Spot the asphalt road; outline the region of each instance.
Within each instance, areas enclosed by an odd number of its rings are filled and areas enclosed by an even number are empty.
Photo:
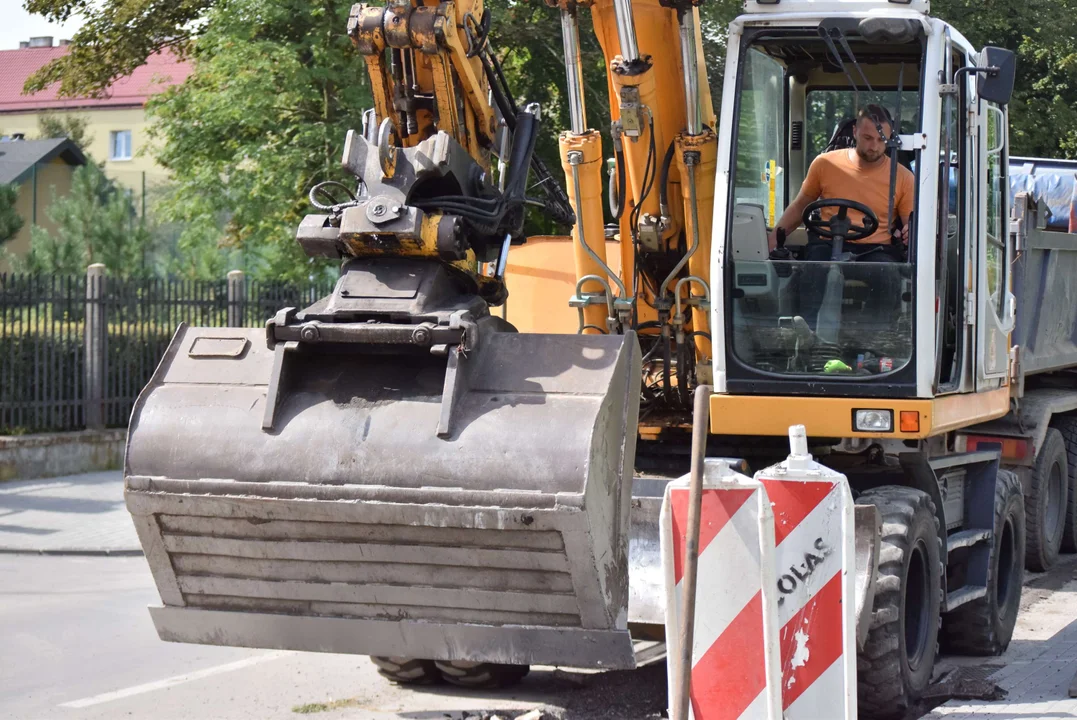
[[[405,690],[382,679],[366,657],[250,650],[166,643],[159,640],[145,607],[160,603],[143,557],[61,557],[30,555],[0,555],[0,717],[22,720],[148,718],[155,720],[224,720],[316,717],[320,720],[455,720],[499,712],[508,719],[547,703],[590,719],[645,720],[657,717],[666,700],[664,664],[625,673],[591,674],[537,668],[511,691],[483,692],[444,687]]]
[[[502,691],[468,691],[448,686],[412,689],[397,687],[380,677],[366,657],[237,649],[164,643],[157,638],[146,607],[160,602],[143,557],[86,557],[0,554],[0,719],[37,720],[75,720],[131,718],[162,720],[316,719],[323,720],[490,720],[491,714],[509,720],[540,706],[563,720],[659,720],[666,703],[664,662],[632,671],[597,673],[537,668],[517,687]],[[998,703],[950,703],[931,711],[943,696],[912,714],[908,720],[925,713],[927,718],[1014,718],[1077,717],[1077,701],[1065,699],[1065,690],[1077,662],[1077,558],[1068,558],[1052,573],[1028,578],[1013,644],[1002,658],[946,658],[935,668],[940,676],[955,668],[990,664],[997,669],[1009,699]]]

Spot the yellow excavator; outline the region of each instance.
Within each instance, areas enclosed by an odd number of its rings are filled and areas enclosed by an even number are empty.
[[[927,688],[940,640],[955,651],[996,654],[1007,646],[1016,619],[1024,560],[1047,565],[1072,533],[1073,484],[1062,436],[1076,442],[1073,332],[1050,347],[1040,336],[1077,325],[1075,303],[1059,304],[1077,236],[1045,231],[1043,210],[1024,194],[1009,198],[1007,106],[1014,82],[1014,55],[998,48],[975,49],[951,26],[930,16],[927,0],[750,0],[729,30],[720,120],[711,106],[697,3],[690,0],[547,0],[563,34],[570,127],[559,135],[563,185],[534,154],[542,108],[518,102],[498,61],[496,21],[479,0],[396,0],[354,6],[346,30],[367,63],[375,105],[346,140],[341,163],[355,181],[315,186],[296,239],[311,257],[340,259],[340,277],[332,293],[307,308],[282,308],[263,330],[181,327],[132,414],[125,465],[126,498],[163,603],[149,610],[163,640],[372,655],[384,675],[398,682],[502,685],[517,681],[535,664],[627,669],[638,662],[632,640],[663,638],[665,611],[657,522],[665,485],[688,468],[694,390],[711,385],[708,453],[758,468],[785,457],[788,426],[805,424],[812,453],[847,476],[856,499],[860,710],[863,717],[899,717]],[[768,235],[819,153],[851,147],[856,111],[867,102],[887,105],[892,117],[886,153],[915,174],[916,202],[905,249],[895,261],[849,256],[842,247],[880,219],[848,198],[824,198],[802,218],[806,227],[768,244]],[[606,60],[613,148],[605,148],[585,112],[578,16],[588,11]],[[572,227],[571,237],[524,237],[528,211]],[[832,241],[829,261],[805,260],[805,247]],[[1047,323],[1030,309],[1051,307]]]

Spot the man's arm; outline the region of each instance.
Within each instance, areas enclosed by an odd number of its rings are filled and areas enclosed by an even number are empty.
[[[907,245],[911,234],[909,224],[913,210],[913,201],[915,196],[914,175],[902,166],[901,171],[901,186],[898,190],[898,196],[895,203],[895,213],[900,219],[902,227],[894,233]]]
[[[821,167],[825,163],[824,155],[818,155],[811,164],[797,196],[787,207],[768,236],[768,243],[770,251],[777,247],[777,229],[782,228],[787,236],[801,225],[804,209],[821,196],[822,190],[820,179]]]
[[[801,225],[804,209],[817,198],[809,195],[802,189],[798,195],[782,214],[775,227],[768,236],[769,249],[773,250],[777,245],[777,228],[783,229],[787,236]]]

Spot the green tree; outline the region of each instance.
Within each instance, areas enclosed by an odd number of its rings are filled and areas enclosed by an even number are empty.
[[[207,255],[222,250],[242,250],[247,271],[288,278],[305,277],[312,267],[294,239],[295,230],[309,206],[306,195],[315,183],[328,179],[345,180],[339,161],[347,130],[362,126],[362,110],[372,104],[365,76],[365,65],[344,32],[351,3],[347,0],[230,0],[213,7],[206,19],[206,28],[194,51],[195,71],[186,83],[158,95],[149,105],[158,162],[172,172],[171,190],[154,210],[164,218],[187,225],[179,240],[177,269],[187,273],[218,272],[218,264],[207,262]]]
[[[17,214],[16,207],[19,191],[19,186],[14,183],[10,184],[0,185],[0,245],[12,239],[24,225],[24,220]]]
[[[977,47],[994,45],[1015,50],[1018,56],[1014,97],[1010,105],[1010,136],[1014,154],[1077,158],[1077,0],[1027,0],[984,3],[980,0],[933,0],[932,13],[951,23]]]
[[[46,214],[57,227],[52,232],[39,225],[31,228],[31,248],[25,257],[8,256],[15,271],[38,273],[82,273],[90,263],[103,262],[113,273],[119,275],[140,275],[148,272],[151,238],[138,219],[129,193],[111,182],[97,165],[91,163],[76,169],[73,174],[71,190],[66,196],[53,197]]]
[[[89,119],[82,115],[67,113],[44,112],[39,116],[38,125],[38,135],[40,139],[68,138],[81,148],[85,148],[93,141],[94,137],[88,130]]]
[[[201,31],[207,10],[214,5],[214,0],[79,0],[24,0],[24,8],[29,12],[40,15],[52,22],[64,22],[77,13],[85,17],[85,22],[72,39],[68,53],[45,65],[28,79],[25,90],[29,92],[36,92],[58,82],[60,95],[71,97],[103,94],[113,79],[128,75],[144,63],[148,56],[165,49],[171,49],[182,56],[190,50],[193,38]]]

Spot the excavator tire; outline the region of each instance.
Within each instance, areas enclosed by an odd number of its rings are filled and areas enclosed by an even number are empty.
[[[1061,433],[1055,428],[1048,428],[1032,469],[1028,492],[1025,497],[1025,510],[1027,534],[1025,564],[1029,570],[1040,572],[1048,570],[1056,563],[1063,540],[1070,497],[1070,483],[1065,442]]]
[[[882,521],[876,589],[870,629],[864,649],[858,656],[858,701],[862,720],[892,720],[903,717],[928,687],[937,653],[942,591],[941,537],[934,504],[926,493],[902,486],[884,486],[866,491],[857,498],[857,503],[877,505]]]
[[[1077,552],[1077,416],[1059,416],[1052,419],[1051,426],[1059,431],[1063,437],[1067,455],[1069,490],[1065,527],[1061,547],[1062,552],[1073,553]]]
[[[1010,642],[1017,618],[1022,589],[1025,533],[1024,501],[1021,482],[1012,471],[999,470],[995,490],[994,536],[988,573],[987,593],[984,597],[961,606],[946,615],[943,622],[943,645],[950,652],[968,655],[997,655],[1004,651]]]
[[[499,664],[484,662],[452,661],[435,661],[436,666],[446,681],[457,686],[469,688],[502,688],[514,685],[521,681],[529,672],[530,665]]]
[[[378,673],[394,683],[404,685],[427,685],[440,684],[443,678],[434,661],[428,660],[398,657],[371,656],[371,661],[376,665]]]

